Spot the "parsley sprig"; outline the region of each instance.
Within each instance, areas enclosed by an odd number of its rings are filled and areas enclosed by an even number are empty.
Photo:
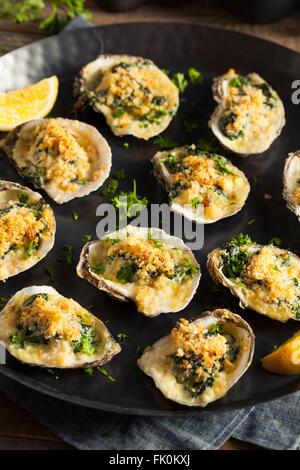
[[[72,265],[72,246],[67,244],[64,244],[64,248],[66,253],[65,254],[65,258],[58,258],[58,262],[62,265],[66,267]]]
[[[120,213],[121,220],[126,215],[129,220],[131,220],[138,216],[144,210],[148,203],[148,199],[145,197],[140,197],[136,192],[136,180],[133,180],[133,191],[125,192],[121,191],[119,195],[114,197],[110,200],[113,205]]]
[[[84,8],[85,0],[21,0],[17,2],[13,2],[10,0],[1,0],[0,7],[0,18],[8,18],[17,23],[21,23],[27,21],[39,19],[42,15],[45,8],[49,6],[53,8],[50,15],[39,23],[39,29],[49,34],[54,34],[60,31],[72,19],[79,14],[89,21],[91,18],[91,13]]]

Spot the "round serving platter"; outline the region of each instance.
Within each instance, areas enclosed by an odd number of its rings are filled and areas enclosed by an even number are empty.
[[[244,208],[237,215],[204,227],[204,247],[194,253],[202,267],[202,277],[196,294],[189,306],[180,313],[165,314],[151,320],[139,314],[133,303],[122,303],[99,291],[86,281],[77,277],[75,269],[83,243],[80,239],[87,234],[96,239],[97,207],[108,200],[100,196],[100,191],[59,206],[40,191],[55,212],[57,227],[55,246],[45,259],[29,270],[10,279],[0,286],[0,296],[7,298],[21,288],[32,285],[53,285],[63,296],[72,297],[84,306],[93,305],[92,313],[109,322],[108,327],[113,334],[124,333],[129,337],[122,343],[122,352],[104,367],[116,381],[112,382],[96,371],[91,377],[82,370],[57,370],[53,376],[45,370],[23,365],[7,354],[7,363],[0,366],[1,373],[33,389],[67,401],[101,410],[144,415],[172,415],[205,413],[240,408],[279,397],[300,389],[300,377],[283,377],[266,372],[261,366],[260,359],[299,329],[299,323],[292,321],[282,324],[251,311],[240,309],[236,298],[223,288],[215,289],[205,267],[208,252],[239,232],[247,233],[259,243],[267,243],[273,236],[282,239],[282,247],[300,254],[299,221],[286,207],[282,195],[282,171],[287,153],[300,148],[299,127],[299,107],[291,102],[292,82],[300,77],[300,55],[275,44],[242,34],[192,24],[156,23],[130,23],[85,29],[48,38],[10,53],[0,59],[0,92],[18,88],[54,74],[58,76],[60,85],[58,98],[51,116],[70,117],[73,104],[72,87],[74,76],[82,66],[102,53],[130,54],[152,59],[159,67],[175,72],[186,72],[191,66],[202,72],[205,81],[200,85],[191,85],[181,97],[179,112],[163,135],[182,144],[192,143],[205,136],[208,119],[215,106],[211,93],[212,78],[225,72],[232,66],[241,74],[256,72],[272,85],[283,100],[286,112],[287,123],[281,135],[266,153],[245,158],[228,155],[246,175],[251,183],[251,192]],[[137,346],[151,345],[159,338],[167,334],[180,317],[196,317],[204,310],[218,307],[226,307],[243,316],[250,324],[256,336],[256,348],[253,362],[249,370],[224,398],[201,409],[189,409],[165,399],[152,382],[137,367]],[[127,177],[120,185],[120,190],[131,191],[135,178],[139,195],[148,197],[149,203],[167,202],[167,196],[154,180],[150,159],[158,149],[152,139],[147,142],[130,137],[120,138],[113,135],[102,116],[89,109],[78,115],[79,119],[95,126],[108,141],[112,149],[113,163],[111,175],[117,170],[124,169]],[[0,161],[0,178],[23,183],[4,156]],[[62,246],[66,243],[73,246],[73,266],[64,268],[56,260],[65,254]],[[199,124],[194,134],[185,133],[183,120]],[[55,280],[51,283],[44,269],[49,264],[54,268]],[[77,220],[72,219],[74,210],[79,216]],[[272,199],[264,199],[264,193],[270,194]],[[123,142],[129,142],[129,148],[124,149]]]

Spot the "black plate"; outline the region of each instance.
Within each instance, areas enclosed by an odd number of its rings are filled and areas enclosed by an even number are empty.
[[[68,401],[103,410],[146,415],[167,415],[208,412],[238,408],[275,398],[300,389],[299,377],[281,377],[264,371],[260,364],[260,358],[270,352],[275,344],[279,344],[292,335],[299,327],[299,323],[292,321],[282,324],[251,311],[239,309],[237,300],[225,288],[213,293],[211,280],[205,268],[207,253],[233,235],[242,232],[249,233],[258,243],[267,243],[274,235],[283,240],[282,246],[290,249],[296,253],[300,252],[299,225],[297,219],[285,206],[282,196],[282,170],[287,153],[299,149],[299,109],[291,101],[291,82],[300,76],[300,56],[294,52],[271,43],[248,36],[227,31],[194,25],[141,23],[99,27],[49,38],[6,55],[0,61],[0,91],[17,88],[54,74],[59,75],[60,91],[52,116],[68,116],[73,103],[72,84],[74,76],[82,66],[96,57],[100,53],[127,53],[152,58],[157,65],[173,72],[187,72],[189,67],[195,67],[203,73],[205,80],[203,84],[190,86],[183,96],[179,112],[164,134],[183,144],[199,140],[214,106],[210,90],[212,78],[233,66],[241,73],[257,72],[274,86],[285,103],[287,123],[281,135],[266,153],[246,158],[233,157],[233,162],[243,170],[252,183],[254,176],[259,177],[258,183],[252,186],[250,195],[243,210],[235,216],[205,227],[205,243],[203,249],[195,253],[201,265],[203,274],[198,291],[189,306],[178,314],[166,314],[154,319],[148,319],[137,313],[134,304],[125,304],[110,298],[76,275],[75,268],[82,245],[81,238],[85,233],[95,235],[97,206],[103,201],[97,193],[60,206],[49,200],[55,212],[57,223],[56,244],[51,253],[36,266],[1,285],[1,296],[7,297],[25,286],[49,284],[49,279],[43,270],[48,263],[54,266],[56,278],[53,286],[64,295],[72,297],[85,306],[94,304],[93,312],[109,322],[109,327],[113,334],[126,333],[129,337],[122,350],[107,366],[109,373],[118,380],[112,383],[97,372],[91,377],[81,371],[58,371],[58,380],[44,370],[23,365],[8,355],[7,364],[0,367],[2,373],[32,388]],[[210,405],[204,410],[190,410],[165,399],[152,383],[136,366],[136,346],[150,344],[168,333],[177,320],[184,315],[194,317],[208,307],[224,305],[243,316],[251,325],[256,335],[256,352],[251,368],[224,398]],[[136,179],[138,193],[153,202],[167,202],[166,194],[159,188],[150,172],[151,168],[150,158],[158,148],[152,142],[140,141],[132,137],[118,138],[111,133],[102,116],[89,110],[80,115],[80,119],[96,126],[108,140],[113,152],[113,171],[123,168],[128,176],[121,189],[128,190],[132,187],[132,179]],[[56,261],[62,255],[64,242],[74,247],[74,268],[63,268]],[[10,180],[22,182],[4,157],[0,163],[0,177]],[[183,119],[199,123],[199,130],[192,136],[183,131]],[[71,216],[74,210],[80,215],[76,222]],[[271,200],[264,200],[264,192],[273,195]],[[189,101],[197,101],[197,107],[190,107]],[[127,150],[122,146],[125,141],[131,145]],[[254,218],[254,223],[247,225]]]

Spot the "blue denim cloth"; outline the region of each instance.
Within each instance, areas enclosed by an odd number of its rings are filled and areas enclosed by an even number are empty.
[[[12,380],[0,375],[0,390],[7,394],[30,413],[33,417],[75,448],[85,450],[211,450],[220,447],[229,437],[233,437],[268,448],[282,450],[295,450],[300,448],[300,393],[296,393],[272,402],[245,409],[229,412],[217,413],[200,417],[138,417],[106,413],[102,413],[78,406],[66,403],[31,390]],[[68,24],[62,33],[91,25],[81,17],[77,17]]]
[[[85,450],[210,450],[219,448],[230,436],[269,448],[281,450],[295,450],[300,448],[300,401],[300,392],[281,399],[254,407],[232,412],[217,413],[201,417],[153,417],[129,416],[110,413],[102,413],[82,407],[69,404],[28,389],[12,380],[0,375],[0,390],[7,394],[30,413],[33,417],[75,448]]]

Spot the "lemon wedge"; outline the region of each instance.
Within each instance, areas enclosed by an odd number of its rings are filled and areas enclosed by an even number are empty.
[[[46,116],[52,109],[55,103],[57,97],[59,84],[57,76],[51,76],[32,85],[14,91],[10,91],[4,94],[0,94],[0,131],[9,131],[13,129],[18,125],[29,120],[36,119],[40,119]]]
[[[267,370],[274,373],[282,375],[296,375],[300,374],[300,329],[288,340],[284,343],[277,349],[268,355],[261,359],[263,367]]]

